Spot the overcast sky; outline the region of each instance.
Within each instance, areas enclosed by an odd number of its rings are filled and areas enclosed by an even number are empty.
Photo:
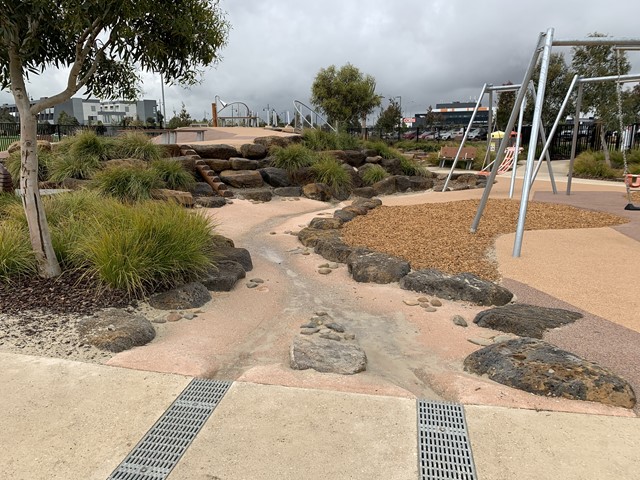
[[[222,52],[222,62],[206,71],[202,84],[187,90],[174,85],[165,89],[167,117],[184,102],[193,118],[211,117],[211,105],[216,94],[224,101],[243,101],[263,117],[267,105],[279,112],[293,111],[293,99],[308,103],[313,80],[321,68],[350,63],[377,80],[377,93],[387,98],[401,96],[403,115],[410,116],[440,102],[475,100],[484,83],[501,84],[510,81],[519,84],[533,52],[539,33],[553,27],[556,39],[583,38],[595,31],[618,37],[640,38],[640,0],[597,1],[593,0],[480,1],[458,0],[324,0],[320,1],[282,0],[220,0],[232,26],[227,47]],[[29,88],[32,98],[54,95],[65,85],[65,72],[49,71],[33,79]],[[161,100],[159,76],[144,75],[144,98]],[[629,52],[633,72],[640,72],[640,52]],[[0,92],[0,103],[14,103],[9,92]],[[571,50],[558,48],[553,51],[564,51],[568,57]]]

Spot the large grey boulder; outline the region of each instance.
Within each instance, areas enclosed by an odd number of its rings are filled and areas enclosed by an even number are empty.
[[[339,236],[337,230],[333,229],[320,229],[307,227],[299,231],[297,236],[299,240],[304,246],[309,247],[315,247],[320,241],[331,240],[339,240]]]
[[[231,165],[231,169],[236,170],[256,170],[260,167],[258,161],[249,159],[233,157],[229,160]]]
[[[225,183],[236,188],[253,188],[260,187],[264,184],[261,174],[256,170],[225,170],[220,173],[220,179]]]
[[[336,218],[316,217],[311,220],[309,224],[309,228],[322,230],[337,229],[341,228],[344,222],[340,218]]]
[[[220,261],[216,263],[216,267],[211,269],[199,280],[209,291],[231,291],[234,287],[238,280],[245,278],[246,274],[244,269],[240,263],[233,261]]]
[[[254,139],[254,143],[265,146],[268,150],[273,146],[281,147],[285,147],[293,143],[300,143],[303,139],[301,135],[277,136],[274,135],[270,136],[258,137]]]
[[[391,176],[383,179],[375,183],[371,186],[376,196],[381,195],[388,195],[396,193],[397,189],[396,188],[396,180],[395,176]]]
[[[520,338],[485,347],[469,355],[464,362],[465,370],[480,375],[485,375],[493,381],[538,395],[589,401],[633,409],[636,403],[636,397],[629,383],[607,369],[540,340],[529,338]]]
[[[525,337],[531,337],[541,339],[546,330],[556,328],[573,322],[582,317],[580,313],[562,309],[548,308],[525,304],[513,304],[492,308],[478,313],[473,322],[480,326],[514,334]]]
[[[345,157],[344,162],[353,167],[359,167],[364,164],[366,159],[366,155],[362,152],[357,150],[348,150],[344,151]]]
[[[102,310],[93,316],[81,321],[77,328],[82,342],[92,345],[100,349],[117,353],[138,346],[145,345],[155,338],[156,333],[151,322],[142,315],[130,313],[125,310],[116,308]]]
[[[193,282],[188,284],[178,287],[169,291],[152,295],[149,299],[149,304],[154,308],[164,310],[179,310],[197,308],[202,306],[212,298],[207,288],[201,283],[197,282]]]
[[[457,301],[468,301],[480,305],[495,305],[500,306],[505,305],[512,300],[513,294],[505,288],[492,282],[484,280],[470,273],[463,273],[455,275],[450,275],[434,269],[426,269],[413,272],[404,277],[400,282],[400,287],[404,289],[434,295],[440,298]]]
[[[386,284],[398,281],[410,272],[410,264],[403,260],[386,254],[364,250],[355,250],[347,259],[348,269],[355,281],[365,283],[371,283]]]
[[[358,248],[347,245],[337,236],[326,236],[328,237],[318,239],[315,244],[314,248],[314,252],[320,255],[326,259],[333,262],[346,263],[349,256]]]
[[[285,169],[274,167],[267,167],[259,170],[264,182],[276,188],[287,187],[291,186],[291,181],[289,173]]]
[[[300,197],[302,194],[302,188],[297,186],[292,186],[288,187],[282,187],[274,188],[273,194],[277,196],[284,197]]]
[[[253,266],[250,254],[247,249],[221,245],[216,250],[216,259],[218,262],[227,261],[233,261],[240,264],[246,272],[251,271]]]
[[[240,154],[236,148],[230,145],[222,144],[203,144],[196,143],[187,146],[196,152],[196,154],[205,159],[225,159],[227,160],[233,157],[238,157]]]
[[[202,197],[213,196],[214,194],[213,188],[209,184],[205,182],[196,182],[194,186],[191,191],[192,195],[195,197]]]
[[[356,344],[343,341],[338,341],[314,336],[312,337],[296,336],[293,341],[290,350],[290,365],[292,369],[303,370],[310,368],[323,373],[333,373],[345,375],[351,375],[365,370],[367,362],[366,353]]]
[[[259,160],[264,159],[267,155],[267,149],[264,145],[252,143],[253,144],[244,144],[240,147],[240,151],[243,157],[249,159],[255,160]]]
[[[302,192],[304,196],[310,199],[319,201],[324,202],[329,201],[332,197],[330,189],[325,185],[321,183],[309,183],[311,184],[303,185]]]

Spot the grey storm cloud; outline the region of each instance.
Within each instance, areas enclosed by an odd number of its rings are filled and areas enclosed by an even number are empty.
[[[495,0],[477,1],[406,0],[402,3],[383,0],[324,0],[320,2],[305,2],[289,0],[222,0],[220,4],[232,26],[227,47],[223,49],[221,63],[205,70],[201,84],[189,89],[173,86],[165,87],[166,110],[169,117],[184,104],[194,118],[210,117],[211,104],[216,95],[226,101],[243,101],[260,114],[268,105],[280,112],[292,109],[293,99],[308,103],[314,77],[322,67],[350,63],[376,79],[378,93],[385,97],[401,96],[403,111],[408,115],[425,111],[428,106],[441,102],[475,99],[484,83],[520,82],[534,49],[538,34],[551,27],[555,28],[555,39],[584,38],[591,32],[599,32],[614,36],[640,38],[637,20],[640,16],[640,2],[629,0],[616,2],[615,8],[608,2],[589,0],[548,0],[509,2]],[[64,86],[66,71],[50,71],[32,79],[29,88],[33,98],[52,95]],[[160,80],[158,75],[144,74],[144,98],[161,99]],[[640,67],[640,52],[630,52],[629,57],[636,73]],[[1,92],[0,102],[13,102],[9,92]],[[569,58],[570,49],[560,50]]]

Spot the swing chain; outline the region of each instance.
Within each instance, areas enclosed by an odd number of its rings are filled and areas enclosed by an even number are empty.
[[[618,79],[616,82],[617,87],[616,91],[618,115],[618,124],[622,153],[624,169],[623,174],[624,181],[629,202],[631,203],[631,192],[629,182],[626,176],[629,174],[626,148],[623,142],[623,130],[624,128],[622,102],[622,84],[620,80],[621,74],[621,49],[618,47],[614,47],[616,54],[617,73]]]

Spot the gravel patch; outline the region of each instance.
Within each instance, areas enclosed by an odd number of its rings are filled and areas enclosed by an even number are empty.
[[[357,217],[342,228],[343,241],[352,246],[359,246],[402,258],[410,262],[413,270],[433,268],[452,274],[468,272],[490,281],[499,280],[499,274],[492,250],[496,237],[500,235],[515,232],[520,204],[519,200],[489,199],[477,232],[473,235],[469,230],[479,205],[479,200],[467,200],[443,203],[430,203],[407,206],[381,206],[363,216]],[[577,208],[573,206],[539,202],[529,202],[525,230],[597,228],[623,224],[630,220],[620,216]]]

